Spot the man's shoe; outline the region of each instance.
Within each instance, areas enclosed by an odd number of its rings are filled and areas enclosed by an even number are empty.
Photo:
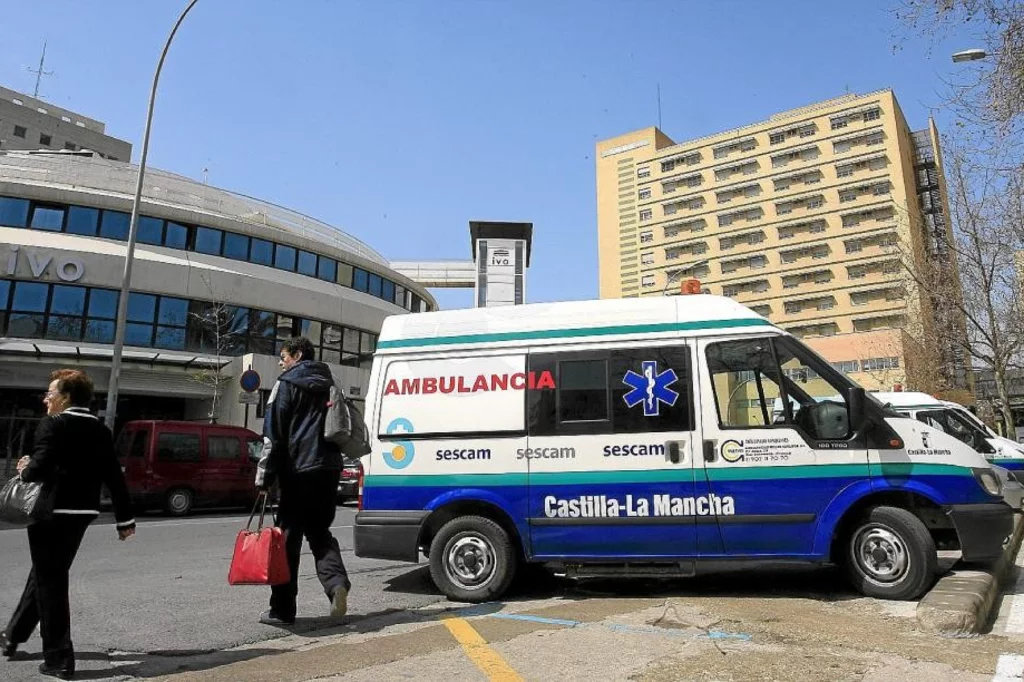
[[[11,658],[16,654],[18,645],[10,641],[9,636],[4,632],[0,632],[0,655],[1,655],[7,658]]]
[[[331,616],[334,617],[339,618],[347,614],[347,599],[349,590],[344,587],[339,587],[334,591],[331,603],[332,603]]]
[[[264,612],[260,615],[259,622],[263,624],[275,626],[289,626],[295,624],[295,617],[288,618],[284,618],[280,616],[272,610],[269,610]]]
[[[72,657],[53,664],[42,663],[39,667],[39,673],[42,675],[66,680],[70,680],[74,678],[75,670],[75,659]]]

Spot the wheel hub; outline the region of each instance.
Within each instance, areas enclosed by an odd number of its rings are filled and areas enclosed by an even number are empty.
[[[858,535],[853,546],[854,557],[860,570],[871,580],[882,583],[890,583],[897,582],[905,576],[909,567],[909,553],[902,539],[887,528],[874,526],[863,529]]]
[[[495,554],[493,549],[485,538],[474,535],[467,535],[458,538],[451,542],[446,553],[445,569],[450,579],[465,588],[479,588],[488,582],[493,575],[495,567]]]

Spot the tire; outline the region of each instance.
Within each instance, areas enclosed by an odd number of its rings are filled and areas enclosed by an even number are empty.
[[[518,562],[518,555],[508,534],[500,525],[488,518],[477,516],[462,516],[447,522],[434,537],[430,547],[429,557],[431,577],[440,591],[452,600],[474,603],[490,601],[499,597],[506,591],[514,578]]]
[[[194,505],[194,495],[193,491],[187,488],[175,488],[168,491],[165,497],[165,510],[169,515],[179,517],[188,515],[191,511]]]
[[[870,509],[853,525],[843,542],[846,572],[853,586],[865,596],[893,600],[912,600],[919,597],[933,585],[937,570],[937,553],[934,540],[923,523],[912,513],[902,508],[879,506]]]

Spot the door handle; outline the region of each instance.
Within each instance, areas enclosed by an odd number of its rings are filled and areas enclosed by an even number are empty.
[[[668,461],[675,464],[679,463],[681,459],[680,452],[680,446],[679,441],[668,441],[666,444],[666,457]]]
[[[713,440],[703,440],[703,458],[705,462],[714,462],[717,458],[717,443]]]

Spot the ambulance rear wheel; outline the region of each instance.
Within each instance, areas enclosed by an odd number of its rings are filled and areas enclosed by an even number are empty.
[[[852,527],[846,539],[845,565],[848,575],[855,588],[866,596],[895,600],[912,600],[922,595],[933,583],[937,569],[937,554],[934,540],[921,520],[908,510],[894,507],[880,506],[871,509]]]
[[[495,599],[505,592],[515,575],[518,557],[509,535],[499,524],[488,518],[477,516],[463,516],[451,520],[442,527],[432,541],[429,555],[431,576],[438,589],[452,600],[477,603]]]

